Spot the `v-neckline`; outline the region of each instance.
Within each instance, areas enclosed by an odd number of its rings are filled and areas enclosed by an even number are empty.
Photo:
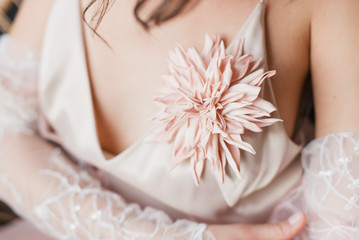
[[[90,101],[86,103],[86,107],[89,108],[91,123],[91,130],[94,134],[94,141],[96,150],[101,157],[103,161],[111,161],[115,159],[118,159],[130,152],[133,149],[140,143],[152,132],[154,127],[152,127],[139,137],[132,143],[119,153],[115,154],[111,153],[108,154],[113,156],[107,159],[105,153],[102,147],[100,141],[98,133],[96,118],[94,107],[94,101],[92,91],[92,87],[90,75],[90,68],[88,60],[88,54],[87,43],[85,37],[85,32],[84,25],[81,20],[80,15],[78,18],[81,29],[80,41],[84,44],[82,50],[84,58],[83,60],[85,68],[86,76],[86,81],[85,81],[87,85],[86,90],[89,97]],[[258,12],[259,10],[261,14],[265,6],[264,0],[260,0],[253,9],[237,32],[235,36],[229,43],[226,48],[226,50],[232,48],[235,41],[239,38],[241,33],[251,22],[252,18],[256,17],[257,10]],[[79,2],[79,14],[82,8],[80,0]]]

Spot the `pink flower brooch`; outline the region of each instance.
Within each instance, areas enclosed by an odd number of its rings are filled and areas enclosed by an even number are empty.
[[[266,72],[259,67],[261,60],[252,61],[253,55],[243,54],[243,39],[236,42],[232,52],[227,53],[223,42],[217,35],[212,39],[206,35],[204,49],[200,54],[195,48],[190,48],[186,51],[180,47],[176,47],[174,52],[169,53],[169,74],[164,76],[165,84],[163,95],[154,99],[160,104],[161,109],[153,119],[159,122],[159,126],[150,137],[153,141],[174,143],[172,168],[184,161],[190,161],[195,182],[198,186],[206,160],[211,163],[212,171],[216,171],[221,182],[224,182],[224,175],[227,162],[240,179],[240,149],[255,154],[253,147],[248,143],[243,141],[241,136],[247,130],[255,132],[262,132],[261,128],[282,120],[267,117],[277,109],[269,102],[259,97],[262,82],[267,78],[274,75],[275,71]]]

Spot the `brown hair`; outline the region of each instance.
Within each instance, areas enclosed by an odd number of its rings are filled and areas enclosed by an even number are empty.
[[[140,12],[142,9],[150,0],[138,0],[134,8],[133,12],[136,20],[142,25],[145,30],[149,30],[153,25],[159,25],[164,22],[177,16],[185,7],[189,2],[189,0],[163,0],[161,4],[154,10],[152,11],[146,19],[140,18]],[[96,32],[102,20],[106,13],[111,7],[111,6],[115,0],[92,0],[83,11],[83,19],[92,30],[97,34]],[[95,5],[96,2],[100,4],[97,10],[91,18],[90,23],[85,19],[86,12]]]

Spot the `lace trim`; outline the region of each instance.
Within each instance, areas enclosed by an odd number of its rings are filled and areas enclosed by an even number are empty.
[[[38,64],[38,60],[36,54],[29,50],[23,45],[7,35],[5,35],[0,38],[0,94],[1,98],[0,105],[0,136],[3,135],[5,130],[17,133],[23,133],[30,134],[36,131],[38,114],[37,113],[37,94],[36,87]]]
[[[304,210],[307,216],[307,225],[298,238],[301,239],[340,239],[352,240],[359,239],[359,136],[359,132],[342,132],[344,133],[331,134],[317,140],[312,141],[302,152],[302,162],[305,173],[302,185],[296,189],[276,208],[270,221],[277,221],[283,219],[298,210]]]
[[[192,240],[215,239],[206,229],[206,224],[201,224],[186,220],[178,220],[174,223],[164,212],[148,207],[143,210],[136,204],[128,204],[117,194],[102,188],[100,182],[85,171],[78,168],[69,162],[58,148],[50,158],[46,168],[40,168],[38,172],[39,177],[46,180],[46,184],[50,189],[37,188],[36,196],[29,197],[24,199],[13,183],[8,178],[5,173],[0,173],[1,193],[7,195],[7,199],[11,199],[12,206],[28,220],[35,224],[38,228],[56,238],[61,239],[159,239],[177,240],[188,239]],[[36,202],[31,206],[29,199],[36,198]]]

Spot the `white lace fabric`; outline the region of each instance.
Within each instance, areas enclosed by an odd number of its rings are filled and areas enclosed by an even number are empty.
[[[185,220],[172,221],[164,212],[148,207],[142,210],[137,204],[129,204],[118,194],[110,191],[101,186],[101,182],[75,163],[71,161],[61,149],[50,144],[37,135],[38,114],[38,106],[36,90],[38,63],[36,56],[20,43],[6,35],[0,39],[0,183],[0,198],[6,202],[21,216],[35,225],[45,233],[57,239],[104,239],[129,239],[144,240],[149,239],[174,240],[178,239],[203,240],[215,239],[206,228],[206,224]]]
[[[6,35],[1,37],[0,42],[0,98],[0,137],[4,131],[8,131],[20,133],[21,132],[29,134],[36,128],[37,120],[37,102],[36,95],[38,60],[36,54],[15,40]]]
[[[322,138],[313,141],[306,147],[302,150],[302,162],[305,172],[302,184],[296,189],[276,208],[270,221],[277,221],[285,218],[297,210],[304,210],[307,216],[307,226],[297,238],[299,239],[314,240],[320,239],[331,240],[352,240],[359,239],[359,204],[358,200],[359,196],[359,132],[341,132],[343,133],[330,134]]]

